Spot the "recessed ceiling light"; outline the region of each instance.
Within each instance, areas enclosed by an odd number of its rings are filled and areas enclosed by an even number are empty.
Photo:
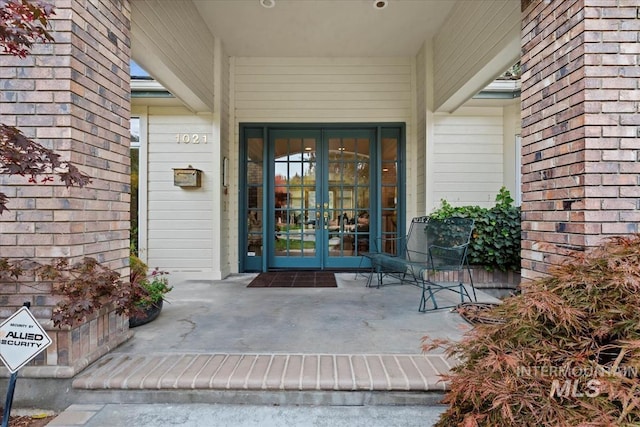
[[[388,0],[374,0],[373,3],[373,7],[376,9],[383,9],[387,7],[388,5]]]
[[[260,0],[260,5],[266,8],[273,8],[275,5],[275,0]]]

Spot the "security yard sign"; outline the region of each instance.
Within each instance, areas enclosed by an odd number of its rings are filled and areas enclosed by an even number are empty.
[[[10,317],[0,324],[0,358],[12,374],[15,373],[22,367],[50,345],[52,341],[27,307],[22,307]]]

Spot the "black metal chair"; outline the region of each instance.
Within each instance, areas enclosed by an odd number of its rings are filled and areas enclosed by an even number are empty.
[[[427,217],[419,217],[412,220],[408,234],[396,254],[374,251],[364,254],[371,262],[371,273],[368,283],[369,287],[374,274],[378,275],[378,286],[383,284],[385,277],[392,277],[401,283],[411,283],[421,288],[422,292],[419,310],[423,312],[440,308],[435,297],[439,291],[448,290],[458,293],[462,302],[467,298],[476,302],[476,294],[467,255],[468,247],[474,225],[473,219],[453,217],[440,220]],[[468,283],[473,295],[473,300],[465,285],[465,270],[468,274]],[[429,301],[433,307],[427,308]]]

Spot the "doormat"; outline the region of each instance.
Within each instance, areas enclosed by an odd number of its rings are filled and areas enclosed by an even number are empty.
[[[334,273],[326,272],[303,271],[297,272],[285,271],[287,272],[265,272],[258,274],[247,287],[261,288],[285,287],[290,288],[320,288],[337,287]]]

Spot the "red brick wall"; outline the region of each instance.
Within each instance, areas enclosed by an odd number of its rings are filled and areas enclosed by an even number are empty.
[[[606,236],[638,232],[639,171],[638,154],[640,130],[638,77],[640,73],[638,65],[640,21],[637,2],[596,0],[547,1],[538,0],[530,3],[523,12],[522,51],[522,75],[523,253],[523,278],[532,278],[546,273],[550,265],[561,263],[572,250],[581,250],[596,245]]]
[[[86,256],[93,257],[128,276],[129,234],[129,115],[130,4],[128,0],[55,0],[56,14],[52,22],[55,43],[37,45],[28,58],[24,59],[2,55],[0,59],[0,76],[3,82],[0,97],[1,121],[6,124],[18,126],[24,133],[70,160],[94,179],[88,187],[68,189],[57,182],[44,185],[30,184],[20,177],[0,177],[0,185],[10,198],[9,211],[0,216],[0,257],[33,258],[42,261],[55,257],[70,257],[76,260]],[[39,319],[49,319],[56,299],[50,297],[46,285],[22,284],[0,284],[1,317],[6,317],[25,301],[30,301],[32,313]],[[61,354],[56,359],[74,363],[68,357]],[[109,340],[108,331],[106,336],[93,338],[102,341]]]

